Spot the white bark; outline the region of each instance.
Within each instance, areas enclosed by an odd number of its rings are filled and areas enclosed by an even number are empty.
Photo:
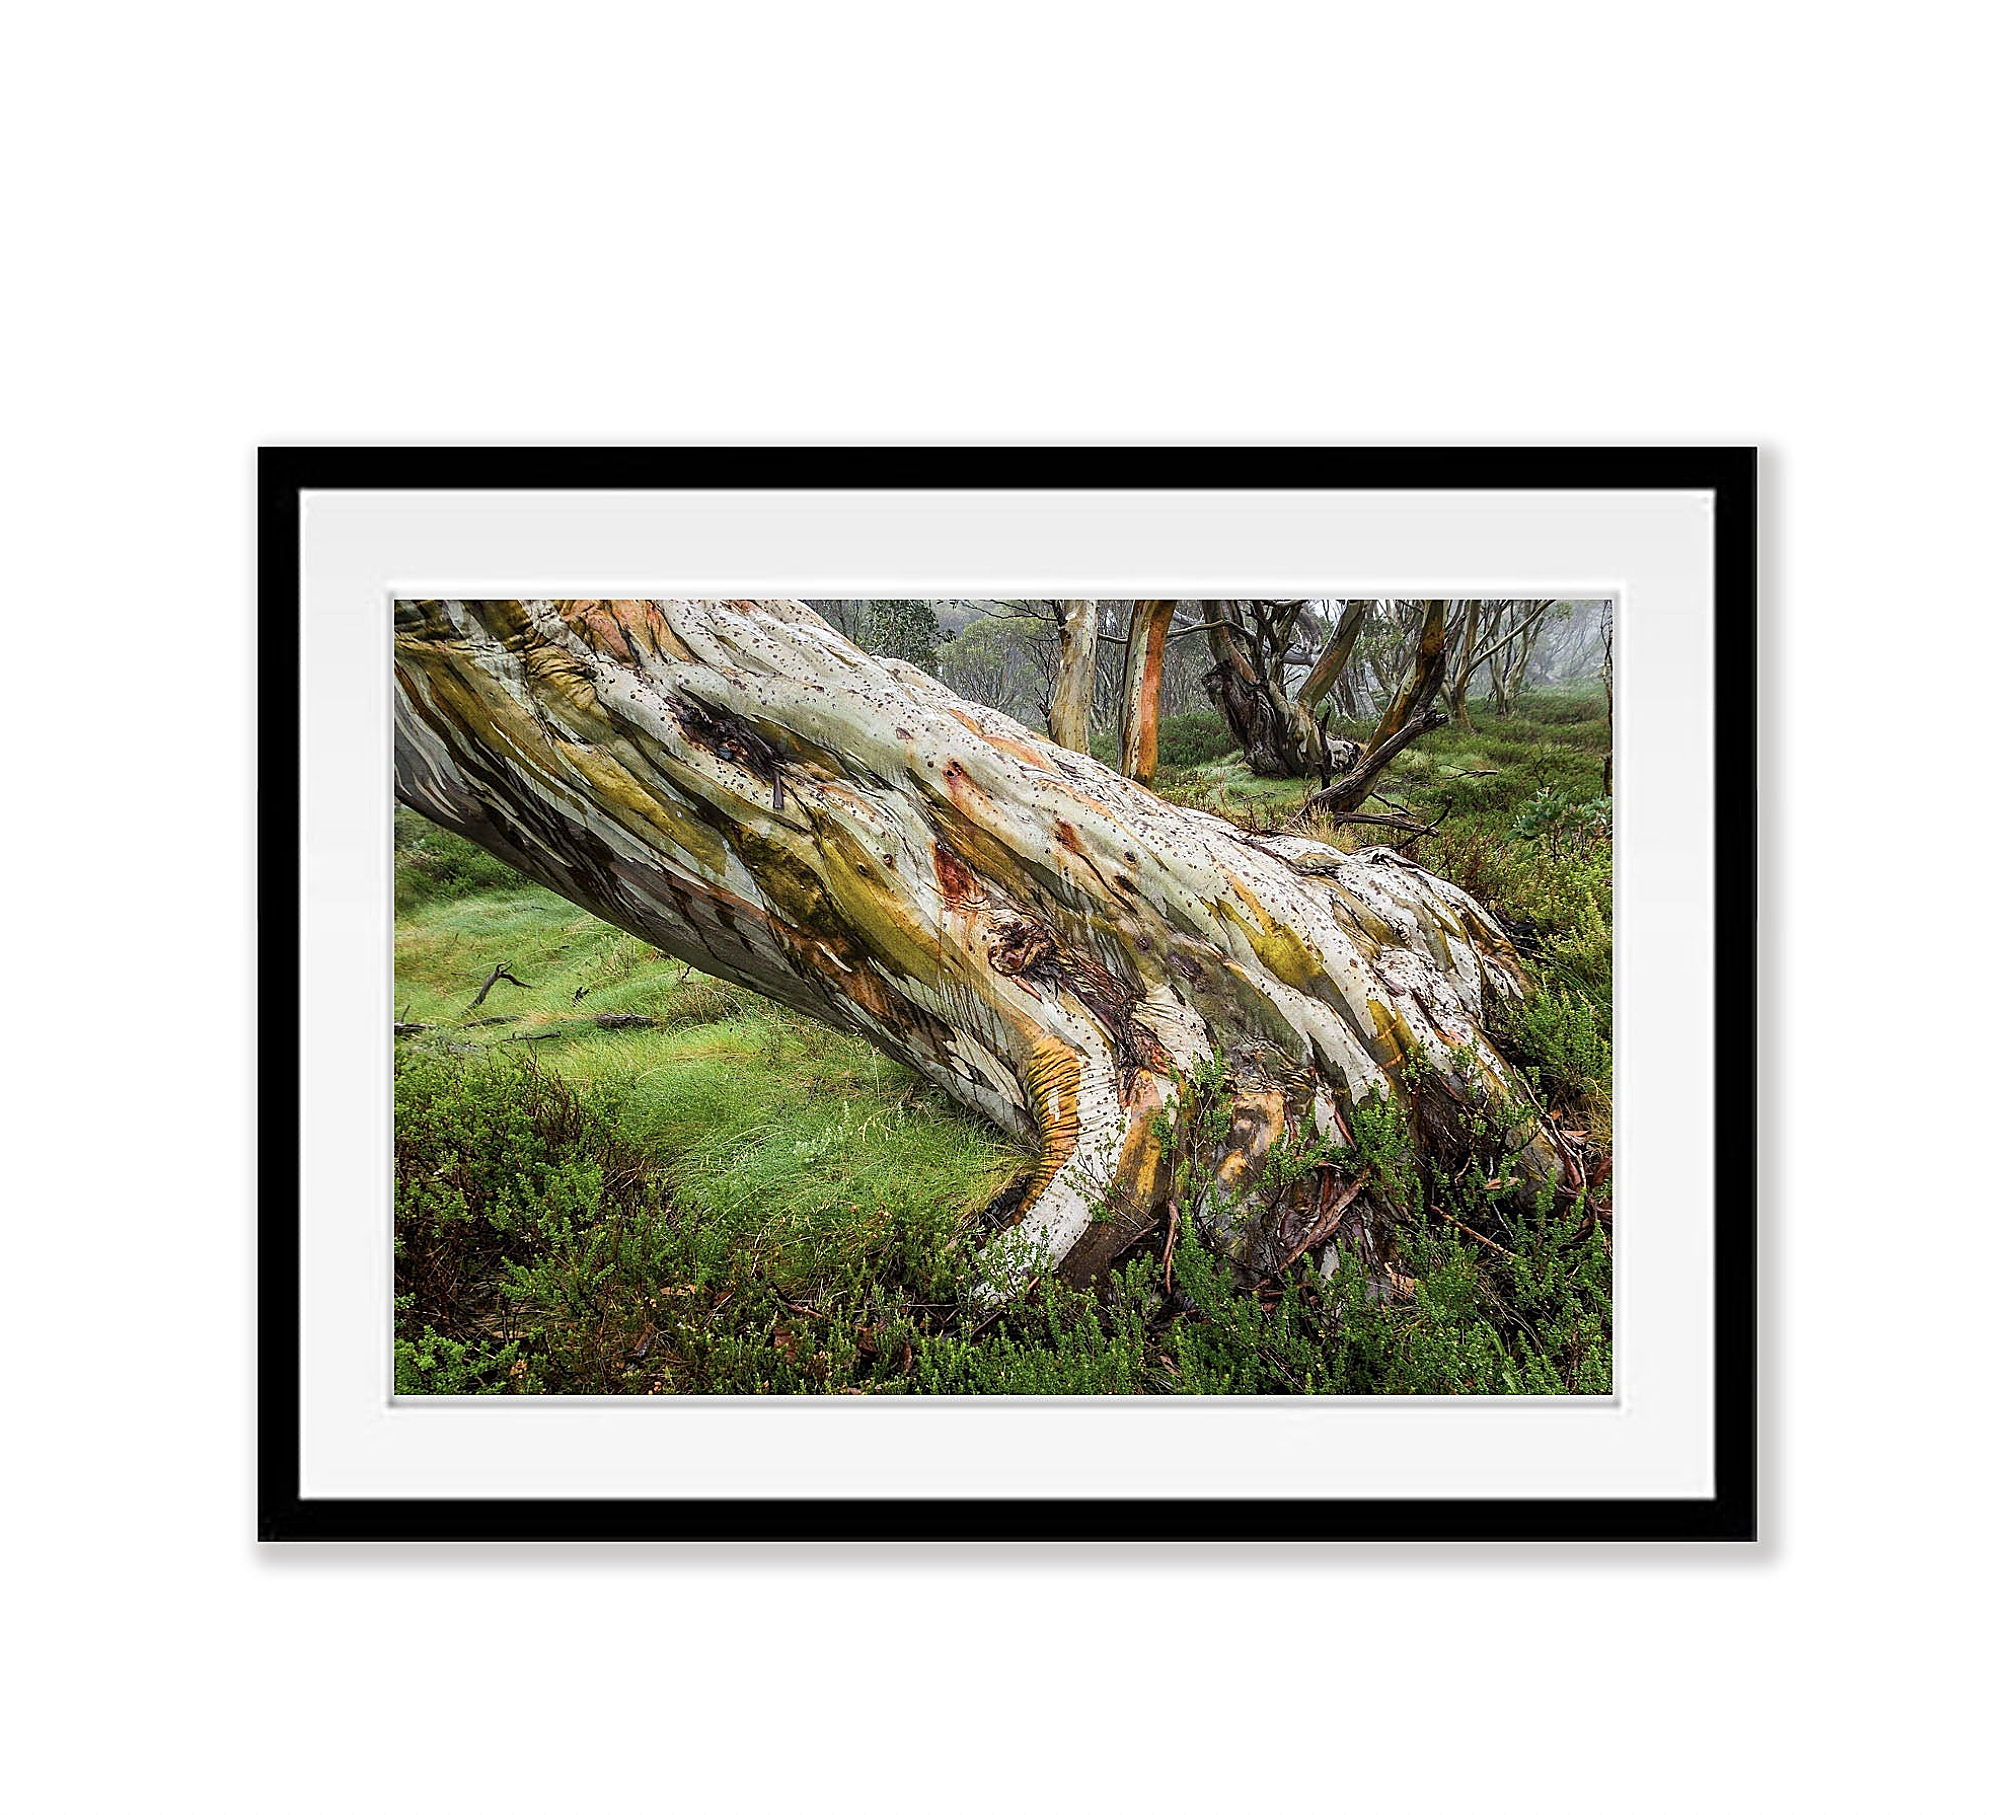
[[[1051,737],[1059,746],[1076,751],[1087,751],[1095,688],[1098,614],[1096,600],[1076,599],[1061,601],[1059,665],[1048,715]]]
[[[1169,1159],[1154,1118],[1180,1118],[1183,1080],[1211,1054],[1230,1063],[1251,1132],[1223,1169],[1237,1180],[1287,1126],[1306,1120],[1345,1139],[1348,1105],[1397,1089],[1426,1142],[1456,1139],[1461,1107],[1484,1095],[1521,1128],[1518,1167],[1533,1177],[1556,1171],[1556,1150],[1479,1023],[1486,994],[1520,987],[1503,934],[1469,896],[1386,849],[1349,854],[1307,839],[1249,837],[1220,818],[1176,807],[1082,755],[1039,740],[1006,716],[960,700],[915,667],[868,658],[795,601],[531,601],[401,601],[397,627],[397,769],[400,797],[612,922],[684,959],[870,1039],[1041,1152],[1018,1224],[991,1252],[1002,1287],[1045,1265],[1091,1276],[1151,1220],[1168,1187]],[[1248,1264],[1263,1265],[1305,1233],[1304,1206],[1255,1224],[1227,1214],[1216,1237]]]

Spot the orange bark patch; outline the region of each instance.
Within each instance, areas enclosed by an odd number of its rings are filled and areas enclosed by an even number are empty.
[[[695,659],[689,647],[679,638],[655,602],[647,599],[561,600],[558,607],[562,619],[598,652],[627,663],[637,662],[646,649],[653,656],[691,662]]]
[[[1067,1044],[1049,1035],[1037,1039],[1026,1069],[1026,1089],[1040,1130],[1042,1155],[1028,1186],[1027,1201],[1034,1202],[1062,1170],[1075,1151],[1079,1137],[1079,1089],[1082,1059]]]
[[[1159,623],[1151,632],[1145,655],[1141,680],[1137,724],[1132,755],[1137,774],[1150,780],[1156,772],[1158,707],[1163,675],[1165,626]]]
[[[1041,751],[1032,745],[1002,734],[981,733],[986,742],[1003,753],[1008,754],[1029,765],[1053,773],[1052,765]]]
[[[1267,1152],[1286,1126],[1286,1106],[1283,1092],[1273,1088],[1241,1093],[1235,1108],[1228,1150],[1218,1169],[1218,1185],[1230,1198],[1240,1196],[1263,1165]]]

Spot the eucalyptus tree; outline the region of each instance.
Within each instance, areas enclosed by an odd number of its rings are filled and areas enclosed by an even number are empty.
[[[1313,718],[1314,701],[1302,701],[1293,691],[1289,670],[1294,650],[1303,649],[1310,631],[1308,600],[1203,600],[1200,605],[1214,662],[1207,684],[1212,700],[1242,747],[1254,773],[1263,776],[1321,775],[1328,763],[1323,734]]]
[[[1553,600],[1469,599],[1454,601],[1445,694],[1455,722],[1464,727],[1472,727],[1467,702],[1472,683],[1485,666],[1491,671],[1491,686],[1498,712],[1506,711],[1520,688],[1536,640]]]
[[[1451,1169],[1469,1162],[1481,1126],[1495,1130],[1485,1162],[1507,1180],[1574,1182],[1573,1161],[1483,1027],[1484,1003],[1523,986],[1509,940],[1471,896],[1384,846],[1348,854],[1311,839],[1259,836],[1178,805],[948,689],[913,664],[867,655],[794,600],[422,600],[396,605],[394,718],[398,797],[595,914],[687,962],[873,1042],[1036,1154],[1019,1208],[982,1257],[995,1294],[1050,1266],[1085,1281],[1109,1265],[1159,1214],[1183,1153],[1215,1180],[1197,1212],[1202,1234],[1245,1267],[1270,1271],[1317,1242],[1348,1242],[1387,1280],[1397,1208],[1335,1164],[1265,1172],[1266,1155],[1301,1134],[1345,1144],[1375,1104],[1392,1108],[1421,1150]],[[1225,1120],[1202,1119],[1199,1076],[1216,1076],[1232,1101]]]

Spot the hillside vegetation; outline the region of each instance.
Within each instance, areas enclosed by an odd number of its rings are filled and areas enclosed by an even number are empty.
[[[687,968],[524,880],[493,858],[401,808],[397,839],[396,1058],[397,1381],[400,1392],[1604,1392],[1610,1390],[1611,882],[1604,701],[1595,693],[1527,694],[1514,716],[1438,732],[1397,761],[1375,802],[1435,828],[1410,851],[1495,909],[1523,948],[1533,988],[1492,1029],[1550,1109],[1588,1145],[1594,1189],[1515,1216],[1489,1176],[1419,1177],[1400,1131],[1361,1111],[1353,1157],[1407,1213],[1403,1296],[1378,1304],[1349,1260],[1323,1280],[1308,1258],[1283,1278],[1247,1283],[1163,1219],[1098,1297],[1044,1283],[1025,1303],[984,1318],[972,1309],[970,1262],[1029,1157],[873,1048]],[[1218,719],[1195,713],[1165,723],[1160,793],[1261,830],[1279,829],[1298,812],[1306,784],[1253,779]],[[1406,834],[1316,822],[1302,828],[1347,847]]]

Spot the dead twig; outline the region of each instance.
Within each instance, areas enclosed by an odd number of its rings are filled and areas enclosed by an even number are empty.
[[[470,1014],[480,1007],[490,991],[498,981],[508,982],[519,988],[531,987],[510,973],[504,963],[498,963],[463,1015]]]
[[[1333,824],[1357,824],[1408,832],[1415,837],[1429,833],[1434,826],[1421,823],[1405,815],[1354,811],[1350,812],[1331,812],[1326,815]]]
[[[1450,813],[1451,809],[1450,805],[1443,808],[1438,817],[1407,838],[1399,842],[1394,848],[1401,852],[1408,850],[1420,837],[1434,834]]]
[[[1435,1204],[1434,1211],[1456,1228],[1484,1247],[1508,1259],[1515,1259],[1513,1251],[1474,1230],[1444,1209]]]
[[[1322,1167],[1320,1199],[1314,1216],[1303,1236],[1274,1270],[1274,1275],[1281,1275],[1313,1248],[1334,1239],[1340,1232],[1346,1210],[1354,1203],[1365,1187],[1367,1178],[1343,1182],[1332,1167]]]

